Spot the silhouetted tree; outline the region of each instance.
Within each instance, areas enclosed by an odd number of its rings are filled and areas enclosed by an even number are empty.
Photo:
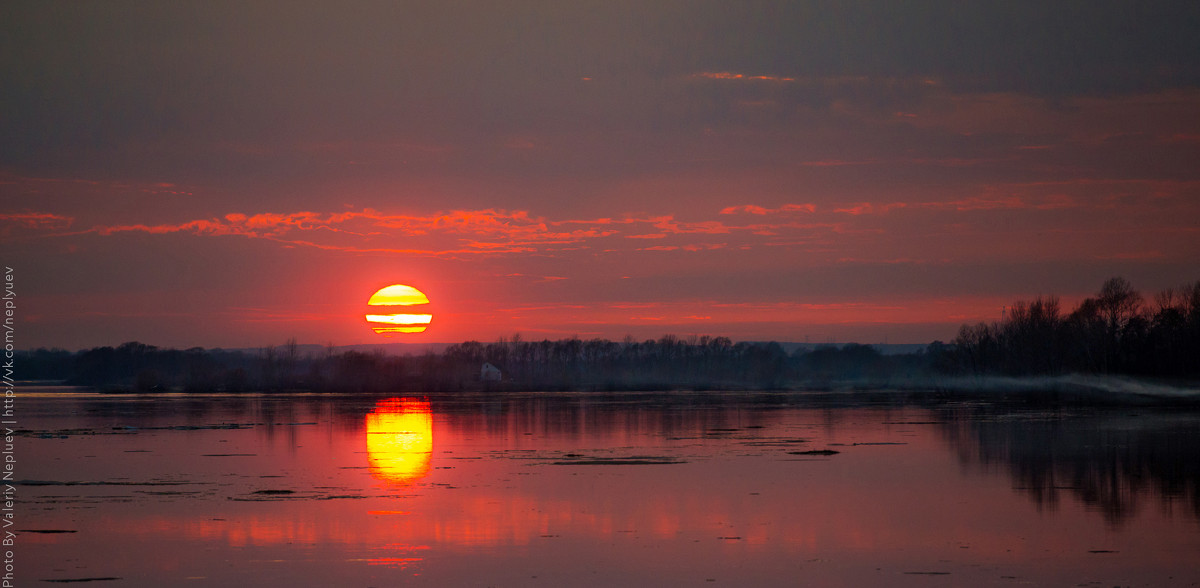
[[[937,362],[944,371],[1022,375],[1074,372],[1135,374],[1165,376],[1200,376],[1200,321],[1200,281],[1155,295],[1156,309],[1145,308],[1142,296],[1122,277],[1105,281],[1097,296],[1084,299],[1064,320],[1056,297],[1037,298],[1032,302],[1017,301],[1002,322],[961,327],[949,356]]]

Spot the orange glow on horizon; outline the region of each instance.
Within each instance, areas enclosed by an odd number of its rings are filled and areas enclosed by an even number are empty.
[[[432,314],[422,313],[397,313],[393,314],[364,314],[365,319],[377,334],[410,333],[423,333],[432,320]],[[374,293],[368,301],[368,306],[388,308],[424,305],[429,303],[427,296],[419,290],[410,286],[401,284],[394,284],[381,289]]]
[[[433,441],[431,408],[429,401],[404,398],[393,398],[378,402],[373,412],[366,416],[366,440],[368,463],[371,475],[379,480],[393,484],[410,485],[430,473]]]

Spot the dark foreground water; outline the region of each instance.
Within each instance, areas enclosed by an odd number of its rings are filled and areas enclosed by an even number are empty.
[[[889,395],[676,394],[356,397],[295,395],[186,397],[27,393],[21,397],[16,494],[16,572],[21,586],[85,580],[96,586],[1174,586],[1200,585],[1200,413],[1181,409],[1008,407],[973,401],[909,407]]]

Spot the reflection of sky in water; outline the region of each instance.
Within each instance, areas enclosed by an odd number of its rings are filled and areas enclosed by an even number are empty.
[[[930,572],[946,572],[955,585],[996,583],[1005,575],[1035,584],[1170,585],[1191,572],[1200,541],[1196,512],[1187,508],[1132,508],[1116,527],[1084,497],[1047,512],[1028,499],[1029,476],[1003,475],[967,465],[974,461],[1022,464],[1020,472],[1070,471],[1085,479],[1115,455],[1151,455],[1155,459],[1115,460],[1117,475],[1097,479],[1152,496],[1138,481],[1167,470],[1191,480],[1200,478],[1188,452],[1165,451],[1198,430],[1196,419],[1161,420],[1053,419],[1020,413],[960,413],[921,409],[756,407],[744,402],[606,402],[601,397],[500,399],[306,399],[291,401],[271,397],[187,412],[180,401],[109,402],[44,410],[27,403],[28,427],[38,430],[93,428],[96,434],[23,438],[25,479],[115,481],[118,485],[20,486],[30,528],[69,529],[78,533],[21,535],[24,559],[33,579],[119,576],[145,579],[128,585],[174,585],[199,576],[199,585],[706,585],[710,577],[725,585],[928,585]],[[666,457],[681,462],[670,465],[556,465],[574,458]],[[253,423],[245,429],[171,429],[184,424]],[[789,452],[828,448],[841,452],[828,458]],[[437,467],[432,466],[434,418],[438,421]],[[1045,468],[1022,457],[1042,449]],[[1074,478],[1065,497],[1090,487]],[[161,481],[181,485],[129,486],[130,481]],[[1068,485],[1056,472],[1048,488]],[[135,434],[112,429],[124,425],[141,427]],[[1181,496],[1161,503],[1181,506]]]
[[[432,416],[429,401],[404,398],[379,401],[373,411],[366,416],[365,433],[368,462],[372,476],[384,482],[407,485],[427,476],[430,472],[433,447]]]

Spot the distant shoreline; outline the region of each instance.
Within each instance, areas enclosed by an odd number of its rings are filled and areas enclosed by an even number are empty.
[[[635,396],[749,398],[802,398],[810,400],[835,399],[842,401],[886,400],[903,403],[974,401],[1005,403],[1043,403],[1067,405],[1134,406],[1179,406],[1200,407],[1200,382],[1165,381],[1123,377],[1108,377],[1073,374],[1064,376],[1024,378],[978,376],[934,378],[926,381],[892,382],[859,380],[834,382],[819,385],[799,385],[782,388],[690,388],[682,386],[669,386],[622,389],[569,388],[562,386],[536,389],[513,386],[480,386],[454,390],[419,389],[357,391],[332,388],[321,390],[292,389],[288,390],[190,391],[179,389],[144,391],[116,388],[104,389],[43,381],[25,383],[21,388],[41,394],[90,394],[110,396],[218,398],[237,397],[367,397],[422,396],[442,398],[518,397],[524,395],[551,396],[561,395],[602,398]]]

